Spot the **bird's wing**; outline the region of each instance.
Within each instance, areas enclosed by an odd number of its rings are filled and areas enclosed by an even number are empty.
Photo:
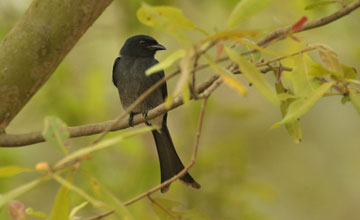
[[[115,86],[116,88],[117,86],[117,80],[116,73],[117,65],[118,65],[121,58],[122,57],[117,57],[114,62],[113,69],[113,73],[112,77],[113,83]]]
[[[165,77],[165,74],[163,70],[160,71],[152,74],[151,73],[150,77],[152,80],[154,84],[158,81]],[[166,82],[164,83],[160,86],[160,87],[163,97],[164,101],[165,99],[168,95]],[[158,62],[158,61],[154,59],[154,63],[153,65],[157,64]]]

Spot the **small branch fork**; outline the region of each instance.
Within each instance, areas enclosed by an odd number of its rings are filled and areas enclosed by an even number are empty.
[[[185,174],[195,163],[198,153],[206,105],[209,97],[222,82],[218,75],[213,75],[206,81],[200,83],[195,88],[195,78],[193,78],[192,90],[194,99],[203,99],[193,151],[192,158],[188,165],[179,173],[168,180],[131,199],[123,204],[126,206],[130,205],[139,200],[148,197],[150,201],[162,209],[171,216],[176,219],[180,219],[180,217],[175,215],[169,210],[164,207],[151,197],[151,194],[159,190],[163,187],[177,180]],[[127,110],[114,120],[107,121],[94,124],[90,124],[73,127],[69,127],[70,137],[76,137],[100,134],[94,141],[93,144],[99,142],[108,132],[128,128],[129,126],[126,117],[138,104],[145,100],[147,96],[169,79],[180,73],[180,69],[172,73],[160,80],[139,97]],[[40,132],[33,132],[24,134],[0,134],[0,147],[11,147],[26,146],[45,141]],[[327,16],[307,22],[299,29],[292,33],[300,32],[326,25],[352,12],[360,6],[360,0],[357,0],[352,3],[344,7],[331,15]],[[270,33],[257,43],[264,48],[270,44],[285,38],[291,29],[291,25],[278,29]],[[183,100],[181,96],[177,96],[173,101],[170,108],[166,108],[165,104],[160,105],[150,111],[147,116],[147,121],[155,118],[183,104]],[[207,53],[205,52],[216,43],[213,41],[210,47],[194,55],[196,59],[193,67],[191,71],[193,75],[198,71],[209,66],[208,64],[197,65],[198,60],[202,54]],[[260,70],[264,73],[275,69],[268,64],[275,62],[288,57],[284,57],[257,64],[258,67],[267,66],[267,68]],[[101,214],[87,219],[88,220],[99,220],[115,212],[111,210]],[[137,125],[145,122],[146,120],[141,114],[134,116],[133,124]],[[216,61],[221,62],[229,60],[228,56]],[[281,67],[284,71],[291,71],[291,68]],[[248,54],[254,52],[253,50],[243,53]],[[241,72],[232,71],[236,74]]]
[[[142,95],[122,114],[114,120],[97,123],[78,126],[69,128],[70,132],[70,137],[77,137],[93,135],[100,133],[100,136],[93,142],[95,143],[102,139],[109,131],[114,131],[127,128],[127,123],[124,119],[134,107],[140,103],[152,92],[167,80],[180,73],[181,71],[177,70],[156,83]],[[29,132],[31,133],[19,134],[0,134],[0,147],[13,147],[26,146],[45,141],[40,132]],[[360,0],[357,0],[347,5],[334,13],[324,17],[307,22],[299,29],[293,33],[296,33],[320,27],[330,23],[342,17],[347,15],[359,7],[360,7]],[[291,26],[287,26],[278,29],[270,33],[258,42],[258,45],[264,47],[274,42],[285,38],[291,29]],[[166,109],[164,105],[158,107],[149,112],[149,118],[158,116],[169,110],[177,107],[182,104],[180,100],[178,103],[173,104],[172,108],[165,110]],[[134,125],[136,125],[145,122],[145,118],[139,115],[134,116]],[[207,63],[202,65],[196,65],[192,72],[196,72],[209,66]],[[218,60],[217,62],[227,61],[229,57],[225,57]],[[199,87],[194,89],[199,90]]]
[[[177,180],[187,173],[190,169],[195,163],[198,154],[200,142],[200,138],[201,136],[204,119],[205,111],[208,98],[208,96],[204,97],[200,112],[200,114],[198,124],[194,146],[194,148],[191,161],[188,164],[183,170],[176,175],[174,176],[170,179],[158,185],[139,195],[135,197],[124,203],[124,207],[132,204],[139,200],[144,198],[147,197],[149,198],[151,202],[153,202],[157,205],[167,213],[176,219],[180,219],[179,216],[175,216],[173,213],[151,198],[150,195],[155,192],[158,191],[165,186]],[[95,220],[100,219],[113,213],[114,211],[115,210],[111,210],[104,213],[88,219],[86,220]]]

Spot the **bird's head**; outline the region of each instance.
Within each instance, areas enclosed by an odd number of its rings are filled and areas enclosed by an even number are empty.
[[[138,35],[130,37],[126,40],[120,52],[121,55],[130,56],[142,56],[140,57],[154,56],[157,50],[165,50],[166,48],[162,45],[158,43],[155,39],[149,36],[143,35]]]

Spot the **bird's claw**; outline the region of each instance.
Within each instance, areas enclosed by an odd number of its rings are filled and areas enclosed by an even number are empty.
[[[148,111],[143,111],[145,112],[142,112],[143,117],[146,119],[147,119],[148,113]]]

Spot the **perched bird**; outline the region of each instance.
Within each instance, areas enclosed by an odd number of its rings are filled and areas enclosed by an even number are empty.
[[[152,37],[144,35],[137,35],[127,39],[120,51],[121,57],[116,58],[113,67],[113,83],[118,89],[123,108],[126,109],[142,94],[155,83],[164,77],[164,72],[160,71],[149,76],[145,75],[146,70],[158,62],[154,57],[156,51],[167,49],[160,44]],[[161,182],[164,182],[180,172],[184,167],[174,147],[167,125],[167,112],[165,114],[154,119],[147,121],[146,125],[154,125],[158,127],[158,130],[153,130],[152,132],[155,142],[160,163],[161,175]],[[167,95],[167,87],[165,82],[151,94],[130,113],[129,120],[131,127],[134,114],[142,113],[146,118],[148,111],[163,103]],[[187,173],[179,179],[184,183],[194,188],[200,188],[200,185],[193,179],[189,173]],[[169,184],[161,189],[161,192],[166,192],[169,188]]]

